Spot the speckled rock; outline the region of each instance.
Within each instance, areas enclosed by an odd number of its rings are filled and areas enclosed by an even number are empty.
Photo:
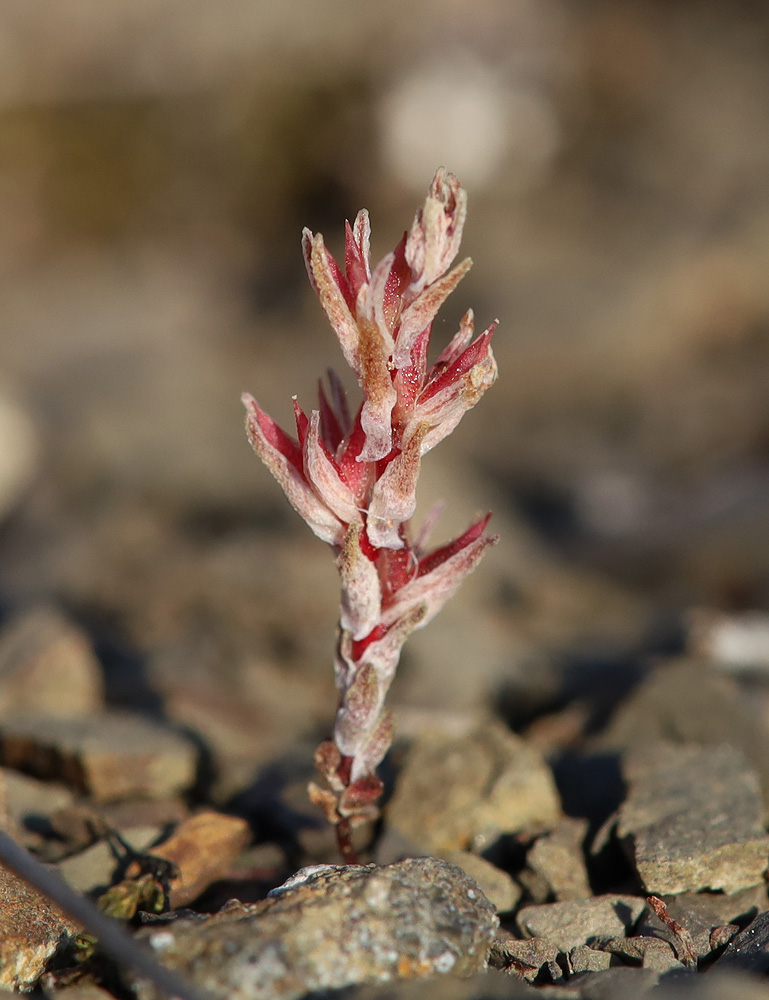
[[[610,895],[606,894],[586,900],[558,902],[524,907],[518,912],[517,923],[522,933],[529,937],[544,937],[553,943],[562,951],[568,951],[582,944],[588,944],[598,938],[608,938],[622,935],[632,928],[644,911],[646,904],[644,898],[625,895]]]
[[[160,797],[173,794],[190,787],[195,780],[197,753],[192,743],[168,728],[139,716],[116,712],[108,712],[97,715],[63,719],[42,715],[23,715],[0,722],[0,760],[5,764],[44,778],[59,779],[96,800],[106,801],[137,795]]]
[[[21,991],[31,988],[44,972],[48,962],[60,947],[64,946],[77,930],[76,926],[50,903],[30,888],[11,872],[0,866],[0,986]]]
[[[412,747],[397,782],[395,793],[388,809],[388,824],[425,849],[435,852],[486,846],[502,834],[547,829],[555,826],[561,815],[559,798],[551,772],[540,753],[499,723],[490,722],[463,737],[453,737],[435,732],[425,734]]]
[[[466,851],[446,851],[441,854],[442,859],[451,863],[462,869],[468,876],[478,883],[484,894],[495,907],[498,913],[503,913],[512,910],[521,898],[522,890],[508,873],[480,856]]]
[[[761,884],[769,855],[769,840],[761,823],[763,807],[758,776],[741,753],[731,747],[686,747],[661,743],[627,756],[624,769],[630,790],[620,810],[617,835],[625,841],[646,891],[659,895],[710,889],[729,893]]]
[[[360,983],[425,977],[441,973],[464,976],[484,969],[498,922],[493,907],[475,883],[456,867],[440,860],[412,859],[388,866],[321,866],[301,870],[258,905],[231,904],[219,913],[203,920],[182,921],[142,932],[158,959],[223,1000],[292,1000],[312,990],[322,990]],[[160,1000],[160,994],[146,981],[136,983],[140,1000]]]

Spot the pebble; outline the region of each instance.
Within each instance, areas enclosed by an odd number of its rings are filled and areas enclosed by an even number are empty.
[[[747,927],[733,938],[722,955],[714,965],[720,970],[745,972],[764,977],[769,971],[769,911],[765,911],[757,916]]]
[[[684,658],[662,663],[647,676],[632,695],[623,702],[607,730],[597,742],[605,749],[629,749],[648,746],[660,741],[709,746],[728,744],[742,751],[760,776],[765,802],[769,806],[769,725],[760,699],[747,696],[736,679],[725,675],[702,660]]]
[[[606,894],[585,900],[566,901],[522,907],[517,916],[517,926],[521,933],[528,937],[543,937],[557,946],[560,951],[567,952],[580,945],[588,944],[598,938],[610,938],[622,935],[634,926],[644,911],[646,903],[642,897]]]
[[[559,948],[548,940],[541,938],[526,939],[522,940],[509,937],[503,938],[498,936],[494,943],[491,961],[495,968],[501,968],[529,982],[563,982],[564,974],[558,963]]]
[[[86,633],[54,608],[42,606],[18,614],[7,621],[0,632],[0,718],[11,717],[17,713],[38,712],[52,716],[67,717],[100,711],[104,704],[104,689],[102,669]]]
[[[386,867],[321,865],[300,871],[260,903],[246,906],[233,902],[217,914],[204,920],[180,921],[141,932],[160,960],[223,1000],[291,1000],[314,990],[325,990],[366,982],[382,982],[444,974],[464,976],[484,969],[499,920],[478,886],[457,867],[431,858],[406,860]],[[139,1000],[161,1000],[154,986],[142,980],[135,984]]]
[[[555,829],[537,839],[527,855],[527,866],[544,879],[556,900],[588,899],[592,894],[585,862],[583,846],[588,829],[588,820],[565,817]]]
[[[729,895],[709,892],[683,894],[665,897],[668,914],[690,934],[698,958],[708,957],[715,949],[710,937],[713,932],[737,924],[743,926],[769,905],[765,886],[761,885]],[[652,933],[658,937],[664,937],[676,946],[669,929],[652,913],[648,911],[637,928],[639,934]],[[733,927],[735,933],[739,928]]]
[[[571,950],[568,957],[569,965],[572,974],[583,972],[601,972],[609,968],[611,963],[611,954],[607,951],[598,950],[585,945],[579,945]]]
[[[11,872],[0,866],[0,986],[18,991],[28,990],[37,982],[49,961],[59,949],[71,941],[71,936],[77,932],[76,926],[52,905]]]
[[[56,866],[59,875],[73,888],[82,893],[100,893],[112,884],[116,871],[124,860],[106,840],[101,840],[86,849],[59,862]],[[121,837],[135,852],[146,852],[161,833],[161,828],[136,827],[121,832]]]
[[[551,829],[561,818],[560,801],[552,774],[541,754],[499,723],[491,721],[462,738],[435,732],[427,733],[414,743],[408,754],[387,812],[387,823],[421,847],[432,852],[472,848],[479,850],[494,842],[501,834]]]
[[[659,937],[644,935],[637,935],[632,937],[617,937],[602,941],[599,945],[602,949],[632,965],[638,965],[662,973],[682,967],[670,942]]]
[[[477,854],[466,851],[446,851],[441,854],[442,859],[460,868],[480,886],[486,898],[490,900],[499,914],[513,910],[522,896],[522,890],[508,873]]]
[[[0,761],[8,766],[32,773],[41,778],[59,780],[96,800],[105,801],[139,795],[162,798],[192,787],[196,776],[197,754],[191,742],[169,729],[140,716],[116,712],[106,712],[95,716],[61,719],[43,715],[26,715],[4,720],[0,723]]]
[[[6,814],[7,832],[26,846],[37,845],[42,838],[40,831],[46,828],[52,816],[59,810],[70,807],[74,800],[73,791],[62,784],[42,781],[8,768],[0,768],[0,786]]]
[[[627,756],[624,771],[630,789],[620,810],[617,834],[628,846],[638,874],[647,891],[659,895],[715,889],[730,893],[761,884],[769,855],[769,841],[761,822],[763,809],[758,776],[741,753],[731,747],[687,747],[661,743]]]
[[[4,518],[15,506],[20,497],[31,481],[38,461],[39,443],[33,423],[25,411],[4,392],[0,392],[0,440],[4,444],[0,452],[0,519]]]

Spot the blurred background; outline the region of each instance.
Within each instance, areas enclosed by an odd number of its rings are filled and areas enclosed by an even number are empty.
[[[97,645],[112,703],[163,712],[207,741],[235,789],[246,770],[298,739],[327,731],[334,709],[331,661],[337,594],[333,560],[293,513],[244,440],[239,394],[250,390],[277,419],[288,422],[292,393],[310,408],[318,375],[342,359],[308,284],[300,251],[301,226],[322,231],[338,252],[344,221],[364,205],[372,213],[374,258],[390,250],[410,221],[438,164],[458,173],[471,199],[463,248],[476,265],[435,324],[434,346],[443,346],[470,305],[481,328],[497,317],[498,384],[424,465],[423,499],[447,498],[443,537],[462,529],[477,511],[493,507],[500,543],[442,617],[411,641],[394,692],[405,732],[426,713],[495,704],[522,727],[593,679],[599,704],[655,655],[681,647],[693,608],[730,613],[767,609],[769,584],[769,7],[755,2],[640,0],[424,0],[420,3],[272,0],[98,0],[4,0],[0,18],[0,602],[4,614],[51,604],[80,624]]]

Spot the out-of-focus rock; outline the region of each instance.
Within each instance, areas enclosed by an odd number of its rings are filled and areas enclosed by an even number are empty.
[[[440,854],[442,859],[460,868],[479,885],[485,895],[493,904],[498,913],[504,913],[512,910],[521,898],[522,891],[509,874],[477,854],[467,851],[445,851]]]
[[[631,929],[644,911],[646,901],[639,897],[608,894],[585,900],[558,902],[524,907],[517,915],[517,923],[522,933],[529,937],[543,937],[553,942],[562,951],[568,951],[580,945],[589,944],[596,939],[619,936]]]
[[[62,784],[51,782],[44,782],[11,769],[3,768],[0,772],[0,801],[2,801],[4,816],[0,818],[0,826],[4,825],[8,833],[26,846],[36,845],[41,835],[43,827],[50,822],[50,818],[59,810],[70,806],[75,798],[72,790]]]
[[[36,433],[31,420],[22,408],[5,393],[0,392],[0,440],[2,444],[0,451],[0,522],[12,510],[32,478],[36,468],[38,457],[38,442]]]
[[[184,906],[191,902],[215,881],[224,877],[233,863],[249,840],[250,830],[246,820],[211,811],[205,811],[191,817],[178,827],[170,837],[157,846],[152,852],[155,856],[163,858],[175,865],[178,873],[171,881],[170,904],[173,909]]]
[[[60,948],[70,941],[73,934],[77,933],[77,927],[50,903],[30,888],[14,874],[0,866],[0,986],[19,991],[27,991],[34,985],[43,973],[48,962]]]
[[[764,612],[752,611],[739,614],[725,614],[713,610],[699,609],[689,614],[689,641],[693,651],[712,662],[714,666],[727,672],[769,674],[769,615]]]
[[[56,610],[49,607],[39,607],[19,614],[7,621],[0,632],[0,717],[27,712],[38,712],[54,716],[67,717],[99,711],[104,705],[104,688],[101,666],[85,633]]]
[[[613,937],[600,943],[601,948],[631,965],[640,965],[644,968],[649,968],[661,973],[677,968],[681,968],[681,963],[678,959],[670,942],[661,938],[653,936]]]
[[[733,938],[720,958],[716,961],[716,966],[719,970],[750,973],[757,976],[765,976],[769,968],[769,912],[765,911],[757,916],[747,927]]]
[[[57,872],[71,887],[82,893],[102,892],[112,884],[115,873],[126,860],[124,852],[113,843],[101,840],[82,851],[63,860],[56,865]],[[147,852],[162,832],[159,828],[145,827],[137,827],[121,832],[121,838],[129,848],[139,853]]]
[[[556,900],[585,899],[592,895],[585,863],[583,845],[589,825],[586,820],[564,817],[555,829],[537,839],[527,855],[527,863],[530,868],[544,878]]]
[[[599,741],[601,748],[628,749],[648,746],[660,740],[709,746],[728,744],[742,751],[760,775],[765,800],[769,803],[769,725],[762,713],[761,699],[748,698],[735,679],[719,673],[703,661],[685,659],[661,664],[650,673],[631,696],[624,701]]]
[[[62,719],[43,715],[18,716],[0,723],[0,758],[4,764],[47,778],[60,780],[95,799],[104,801],[137,795],[164,797],[190,788],[195,779],[197,756],[192,744],[174,731],[141,717],[117,712],[109,712],[94,716]]]
[[[551,771],[540,754],[500,724],[491,721],[467,735],[455,738],[436,733],[427,733],[412,746],[397,780],[395,793],[388,808],[388,824],[425,849],[435,851],[482,847],[494,841],[500,834],[549,829],[560,819],[560,802]]]
[[[249,907],[234,903],[205,920],[180,921],[141,933],[160,960],[223,1000],[291,1000],[314,990],[326,990],[359,983],[426,977],[437,974],[467,975],[484,969],[499,919],[477,885],[455,866],[432,859],[413,859],[383,868],[372,866],[322,866],[301,870],[261,903]],[[135,983],[140,1000],[160,1000],[160,993],[146,981]]]
[[[758,776],[742,754],[730,747],[685,747],[659,743],[647,750],[638,750],[627,758],[624,769],[630,792],[619,811],[618,836],[626,842],[637,871],[647,891],[658,895],[711,890],[733,892],[761,884],[769,855],[769,839],[760,822],[763,810]]]

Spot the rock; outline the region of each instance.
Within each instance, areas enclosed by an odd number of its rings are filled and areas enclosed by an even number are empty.
[[[600,943],[600,948],[620,958],[627,963],[653,969],[660,973],[682,967],[670,942],[659,937],[648,936],[640,936],[611,938]]]
[[[4,518],[13,508],[32,479],[37,462],[39,447],[36,433],[32,422],[23,409],[3,391],[0,395],[0,441],[4,442],[0,454],[0,519]]]
[[[714,966],[720,970],[745,972],[758,976],[765,976],[769,970],[769,911],[763,911],[747,927],[733,938],[720,958],[716,962]]]
[[[627,967],[619,967],[596,973],[585,973],[573,976],[568,985],[574,987],[580,1000],[637,1000],[652,995],[659,981],[659,974],[651,969]]]
[[[494,968],[503,969],[524,979],[529,982],[563,982],[563,972],[557,961],[559,950],[552,942],[543,938],[522,940],[509,937],[503,938],[499,936],[494,940],[490,961]]]
[[[250,830],[246,820],[206,810],[190,818],[178,827],[170,837],[152,850],[153,855],[167,860],[176,866],[178,874],[171,880],[170,897],[170,908],[178,908],[186,905],[195,899],[214,882],[224,877],[250,838]]]
[[[474,882],[453,865],[432,859],[412,859],[388,866],[318,866],[300,871],[261,903],[249,906],[233,903],[217,914],[204,920],[179,921],[141,932],[160,960],[214,995],[229,1000],[291,1000],[313,990],[325,990],[365,982],[383,982],[448,973],[461,976],[484,970],[498,921],[491,905]],[[146,980],[136,983],[139,1000],[160,1000],[160,994]]]
[[[556,900],[585,899],[592,895],[585,863],[583,845],[588,829],[588,823],[585,819],[563,818],[555,829],[537,839],[527,855],[527,864],[535,872],[544,878]]]
[[[62,845],[62,856],[66,857],[83,850],[112,830],[122,834],[140,827],[155,829],[159,832],[182,822],[189,816],[189,810],[180,798],[153,799],[131,798],[96,805],[89,802],[80,802],[60,809],[50,815],[49,822],[58,843]]]
[[[604,749],[629,749],[646,747],[660,741],[709,746],[728,744],[742,751],[759,774],[766,804],[769,804],[769,728],[760,699],[747,698],[736,680],[719,672],[701,660],[682,659],[662,664],[652,671],[629,698],[625,700],[599,742]]]
[[[107,712],[96,716],[61,719],[38,715],[18,716],[0,723],[0,759],[5,764],[44,778],[59,779],[97,800],[112,800],[136,795],[163,797],[189,788],[195,780],[197,754],[192,744],[174,731],[139,716],[115,712]]]
[[[730,747],[684,747],[660,744],[628,756],[624,767],[630,790],[619,812],[618,836],[627,843],[638,874],[648,892],[659,895],[719,889],[729,893],[761,884],[769,853],[769,839],[761,826],[762,806],[758,777],[741,753]]]
[[[434,852],[486,846],[503,834],[552,828],[560,819],[560,802],[551,771],[541,755],[499,723],[490,722],[462,738],[454,738],[438,733],[427,733],[412,746],[397,782],[395,793],[387,811],[388,824],[425,849]]]
[[[555,944],[562,951],[567,952],[576,947],[598,939],[616,937],[632,928],[644,911],[646,903],[643,898],[624,895],[602,895],[586,900],[558,902],[524,907],[517,914],[517,926],[526,937],[543,937]]]
[[[46,995],[50,995],[57,1000],[114,1000],[114,995],[106,990],[94,985],[73,985]]]
[[[63,880],[73,888],[82,893],[101,893],[113,883],[116,872],[125,860],[122,854],[117,854],[113,845],[105,840],[101,840],[84,850],[63,860],[56,865],[56,869]],[[121,837],[129,847],[139,853],[148,851],[161,832],[160,828],[138,827],[121,832]]]
[[[29,990],[44,972],[47,964],[57,951],[71,940],[71,936],[77,932],[76,926],[50,903],[7,869],[0,867],[0,986],[19,991]]]
[[[498,913],[504,913],[514,909],[523,892],[509,874],[478,855],[465,851],[446,851],[441,854],[442,859],[460,868],[479,885],[487,899],[492,903]]]
[[[769,616],[764,612],[750,611],[739,614],[728,614],[714,610],[701,609],[689,615],[689,645],[700,655],[710,660],[717,668],[730,672],[758,673],[766,675],[769,671]]]
[[[384,985],[363,985],[338,991],[323,992],[320,998],[316,993],[306,1000],[349,1000],[544,1000],[550,997],[542,988],[535,988],[505,972],[491,970],[466,978],[440,975],[430,978],[415,980],[402,980]],[[560,986],[557,1000],[578,1000],[578,994]]]
[[[104,689],[102,669],[86,634],[54,608],[40,607],[12,617],[0,631],[0,718],[22,713],[41,713],[52,716],[67,717],[99,711],[104,705]]]
[[[720,934],[712,935],[731,925],[733,935],[768,905],[766,887],[762,885],[728,895],[720,893],[689,893],[665,897],[668,914],[690,934],[698,958],[707,957],[719,944]],[[647,912],[637,928],[639,934],[653,934],[671,941],[675,948],[677,944],[667,927],[651,912]]]
[[[0,769],[0,786],[6,814],[7,830],[15,839],[27,846],[37,844],[40,839],[40,829],[44,827],[58,810],[69,807],[74,799],[73,792],[63,784],[44,782],[10,769]]]
[[[571,950],[568,957],[569,965],[572,974],[583,972],[600,972],[609,968],[611,961],[611,954],[607,951],[598,950],[585,945],[579,945]]]

